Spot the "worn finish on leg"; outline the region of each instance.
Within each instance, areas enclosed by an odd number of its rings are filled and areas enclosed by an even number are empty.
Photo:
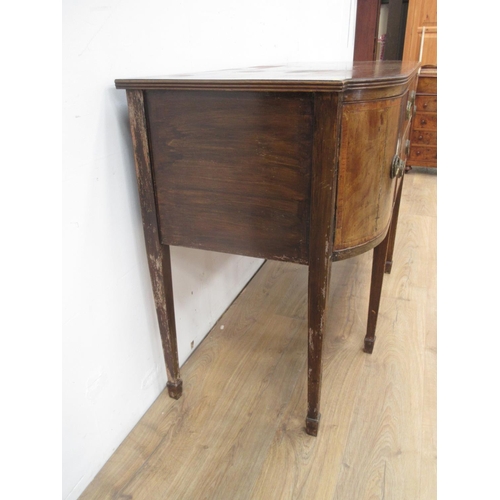
[[[364,341],[364,352],[368,353],[372,353],[376,337],[375,334],[383,282],[388,246],[390,238],[390,229],[385,238],[378,246],[374,248],[372,270],[369,305],[367,331]]]
[[[140,198],[142,218],[148,261],[154,296],[168,379],[167,387],[170,396],[177,399],[182,395],[182,383],[180,376],[175,325],[170,257],[170,250],[168,246],[161,245],[159,237],[158,224],[149,150],[143,92],[139,90],[127,90],[127,95],[129,110],[129,116],[134,152],[136,173]]]
[[[162,265],[163,283],[165,298],[165,311],[162,310],[160,325],[160,331],[168,378],[167,386],[170,397],[178,400],[182,394],[182,381],[180,378],[180,371],[178,359],[177,337],[176,333],[172,281],[170,250],[170,246],[161,245],[162,255]],[[162,318],[166,317],[166,321]]]
[[[394,250],[397,227],[401,198],[403,186],[404,174],[399,184],[395,202],[393,212],[390,228],[388,247],[386,259],[385,269],[385,273],[390,274],[392,268],[393,260],[393,254]]]
[[[306,433],[317,436],[320,417],[319,409],[321,388],[323,335],[326,322],[326,311],[333,239],[333,216],[336,193],[336,181],[338,158],[338,148],[334,145],[339,142],[330,139],[338,134],[339,126],[338,97],[332,94],[319,94],[315,96],[314,113],[313,174],[311,182],[311,213],[309,250],[308,299],[308,406],[306,422]]]

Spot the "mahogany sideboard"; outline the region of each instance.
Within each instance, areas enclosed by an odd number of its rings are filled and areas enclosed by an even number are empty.
[[[374,62],[303,64],[258,67],[145,79],[117,79],[116,89],[126,89],[145,239],[153,291],[167,370],[169,395],[177,400],[182,394],[182,384],[178,360],[169,247],[175,245],[308,265],[308,384],[306,432],[317,436],[320,417],[321,360],[331,263],[374,249],[367,329],[364,345],[365,352],[372,353],[384,271],[390,272],[415,94],[418,63],[378,61]]]

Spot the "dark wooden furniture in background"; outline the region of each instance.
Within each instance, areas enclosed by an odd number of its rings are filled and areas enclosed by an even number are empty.
[[[355,30],[354,61],[370,61],[375,60],[378,33],[380,10],[381,0],[357,0],[356,23]]]
[[[425,0],[413,1],[409,2],[408,8],[405,37],[403,56],[402,61],[420,61],[423,66],[430,65],[437,66],[437,0]],[[426,32],[424,38],[428,38],[424,44],[424,50],[422,54],[422,59],[419,58],[421,46],[422,31],[422,27],[426,27]]]
[[[403,61],[419,61],[422,68],[419,73],[417,89],[416,108],[417,116],[413,119],[410,152],[406,167],[410,170],[412,166],[437,167],[437,0],[421,0],[417,2],[411,0],[409,4],[407,27],[405,35],[405,43],[403,57]]]
[[[127,90],[130,120],[148,259],[168,375],[169,396],[179,398],[182,390],[177,351],[171,277],[169,246],[176,245],[303,264],[309,266],[308,293],[308,399],[306,430],[310,435],[317,435],[320,417],[321,359],[331,263],[375,248],[365,352],[372,352],[384,270],[390,272],[397,214],[393,215],[400,199],[413,104],[409,98],[415,87],[417,63],[369,62],[251,68],[165,78],[116,80],[116,88]]]
[[[414,166],[437,167],[437,69],[433,68],[428,69],[422,68],[418,78],[416,99],[415,103],[416,107],[416,112],[412,123],[411,142],[410,153],[407,162],[408,167]]]
[[[384,60],[402,60],[404,44],[408,6],[408,0],[357,0],[354,54],[353,61]],[[385,35],[383,54],[377,54],[377,44],[380,35]],[[383,16],[382,10],[387,6],[387,16]],[[383,17],[387,20],[384,26]]]

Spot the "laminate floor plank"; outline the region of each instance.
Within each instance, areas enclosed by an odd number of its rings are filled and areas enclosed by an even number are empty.
[[[407,499],[419,499],[420,471],[423,374],[423,362],[422,355],[424,311],[414,311],[412,302],[385,297],[381,304],[378,327],[379,331],[373,354],[365,359],[355,403],[356,413],[352,423],[343,458],[343,467],[340,471],[334,499],[362,498]],[[408,352],[415,353],[409,357]]]
[[[385,276],[373,355],[362,353],[367,315],[372,252],[333,264],[329,294],[329,307],[324,345],[320,432],[315,439],[305,433],[307,371],[307,267],[267,261],[181,369],[184,386],[183,396],[175,402],[164,390],[81,496],[82,500],[204,499],[225,500],[295,499],[312,500],[435,500],[436,494],[436,174],[412,170],[405,178],[392,272]]]

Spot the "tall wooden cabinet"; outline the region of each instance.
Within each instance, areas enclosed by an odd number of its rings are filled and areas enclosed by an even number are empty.
[[[415,101],[415,109],[416,113],[413,121],[409,147],[409,156],[407,160],[407,167],[416,166],[437,167],[437,5],[436,0],[410,0],[409,4],[403,61],[412,61],[419,60],[422,66],[418,78],[417,93]]]

